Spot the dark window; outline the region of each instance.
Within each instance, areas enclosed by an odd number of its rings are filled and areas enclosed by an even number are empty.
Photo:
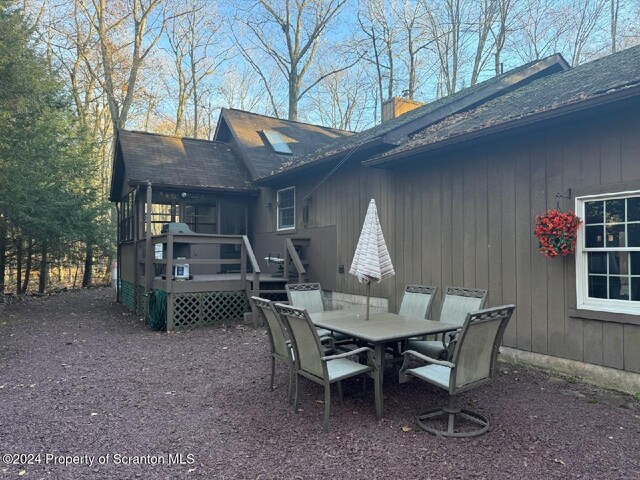
[[[640,196],[584,202],[584,250],[586,254],[588,285],[588,296],[592,298],[633,301],[640,301]]]
[[[195,232],[201,234],[218,234],[218,215],[216,203],[197,203],[195,204],[189,204],[185,205],[185,220],[188,226]]]

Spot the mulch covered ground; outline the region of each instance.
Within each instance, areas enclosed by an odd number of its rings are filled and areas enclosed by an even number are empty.
[[[503,366],[494,383],[463,395],[461,400],[491,418],[491,430],[477,439],[439,439],[416,428],[414,415],[443,401],[446,397],[422,383],[394,384],[390,369],[385,384],[385,414],[382,422],[375,419],[372,386],[362,395],[357,381],[345,385],[345,403],[332,405],[330,434],[321,433],[323,387],[302,381],[301,413],[293,414],[286,401],[286,369],[279,368],[276,391],[269,391],[268,342],[265,331],[239,326],[203,329],[173,334],[151,332],[141,320],[113,302],[113,289],[97,289],[25,301],[0,309],[0,434],[0,478],[279,478],[386,478],[446,479],[461,478],[587,478],[591,479],[640,478],[640,404],[632,398],[518,367]],[[65,457],[87,463],[93,455],[93,465],[61,465]],[[34,454],[28,460],[5,454]],[[136,461],[159,464],[136,465]]]

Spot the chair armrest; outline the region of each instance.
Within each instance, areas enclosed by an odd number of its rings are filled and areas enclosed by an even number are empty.
[[[412,350],[407,350],[403,352],[404,354],[404,361],[399,372],[399,383],[405,383],[411,380],[414,376],[407,374],[407,370],[409,370],[410,358],[415,357],[429,363],[443,366],[451,368],[456,367],[453,363],[445,361],[437,360]]]
[[[331,336],[330,335],[326,335],[319,338],[321,343],[324,344],[329,343],[331,349],[335,351],[336,349],[335,339]]]
[[[447,348],[447,344],[455,340],[458,335],[460,331],[461,330],[455,330],[457,331],[452,331],[444,333],[443,333],[441,338],[443,347],[446,349]]]
[[[361,347],[356,349],[340,354],[322,357],[321,358],[322,361],[328,361],[341,358],[347,358],[351,356],[366,352],[373,352],[372,348],[366,347]]]
[[[439,360],[431,358],[416,351],[411,350],[407,350],[403,352],[405,359],[405,364],[407,364],[411,356],[418,358],[426,362],[443,366],[450,368],[455,367],[455,364],[447,361]]]

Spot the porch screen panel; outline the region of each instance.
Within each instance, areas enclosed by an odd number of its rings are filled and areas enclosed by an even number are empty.
[[[189,227],[195,232],[201,234],[218,234],[218,211],[216,203],[197,203],[195,204],[189,204],[185,205],[185,221]]]

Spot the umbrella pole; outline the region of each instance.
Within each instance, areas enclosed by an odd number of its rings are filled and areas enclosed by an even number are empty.
[[[367,290],[366,309],[366,315],[365,319],[368,320],[369,320],[370,300],[370,283],[367,283]]]

